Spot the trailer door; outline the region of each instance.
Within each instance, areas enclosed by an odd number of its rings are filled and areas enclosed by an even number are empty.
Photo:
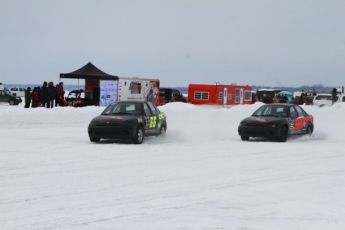
[[[227,100],[228,90],[225,86],[223,93],[223,104],[224,106],[227,105]]]
[[[239,104],[243,104],[243,88],[236,88],[235,91],[235,103]]]

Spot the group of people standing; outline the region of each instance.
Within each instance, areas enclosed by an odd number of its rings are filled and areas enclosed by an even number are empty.
[[[272,96],[270,95],[263,94],[263,95],[260,101],[266,104],[277,103],[286,103],[288,102],[288,98],[283,94],[284,95],[279,95],[279,94],[275,96],[272,99]]]
[[[39,86],[33,88],[32,92],[30,87],[29,86],[25,92],[25,103],[24,107],[29,108],[31,103],[31,108],[44,107],[48,108],[52,108],[57,106],[66,106],[66,104],[64,96],[65,92],[63,88],[63,82],[61,82],[55,86],[53,82],[52,82],[47,83],[45,80],[40,88]]]

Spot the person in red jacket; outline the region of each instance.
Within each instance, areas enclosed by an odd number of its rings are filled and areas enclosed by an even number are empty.
[[[56,105],[62,106],[66,106],[66,102],[64,96],[65,92],[63,88],[63,82],[60,82],[56,87]]]
[[[37,108],[39,100],[39,96],[37,87],[35,87],[32,92],[31,95],[32,103],[31,107],[33,108]]]

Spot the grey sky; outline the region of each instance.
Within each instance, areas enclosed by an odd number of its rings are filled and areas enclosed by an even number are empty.
[[[292,86],[320,84],[327,86],[343,86],[345,82],[345,0],[288,0],[223,0],[142,0],[138,1],[130,0],[30,0],[0,0],[0,82],[10,84],[40,84],[44,81],[58,81],[60,73],[71,72],[91,62],[106,73],[123,77],[158,78],[163,86],[186,86],[190,83],[209,83],[220,82],[225,84],[234,83],[241,85]]]

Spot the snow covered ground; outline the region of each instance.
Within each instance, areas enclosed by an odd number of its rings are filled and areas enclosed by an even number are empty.
[[[103,107],[36,109],[23,109],[23,103],[18,106],[0,104],[0,229],[10,230],[15,229],[88,229],[117,229],[121,230],[154,229],[204,230],[208,229],[255,230],[306,230],[345,229],[345,103],[323,108],[304,105],[305,110],[315,117],[315,131],[311,137],[305,136],[289,138],[286,144],[259,139],[242,142],[237,133],[237,127],[241,119],[251,114],[262,103],[225,108],[203,107],[180,103],[171,103],[159,108],[167,114],[168,124],[167,136],[163,139],[154,137],[146,138],[141,146],[117,141],[108,141],[101,143],[91,143],[88,138],[87,127],[90,120],[103,111]]]

